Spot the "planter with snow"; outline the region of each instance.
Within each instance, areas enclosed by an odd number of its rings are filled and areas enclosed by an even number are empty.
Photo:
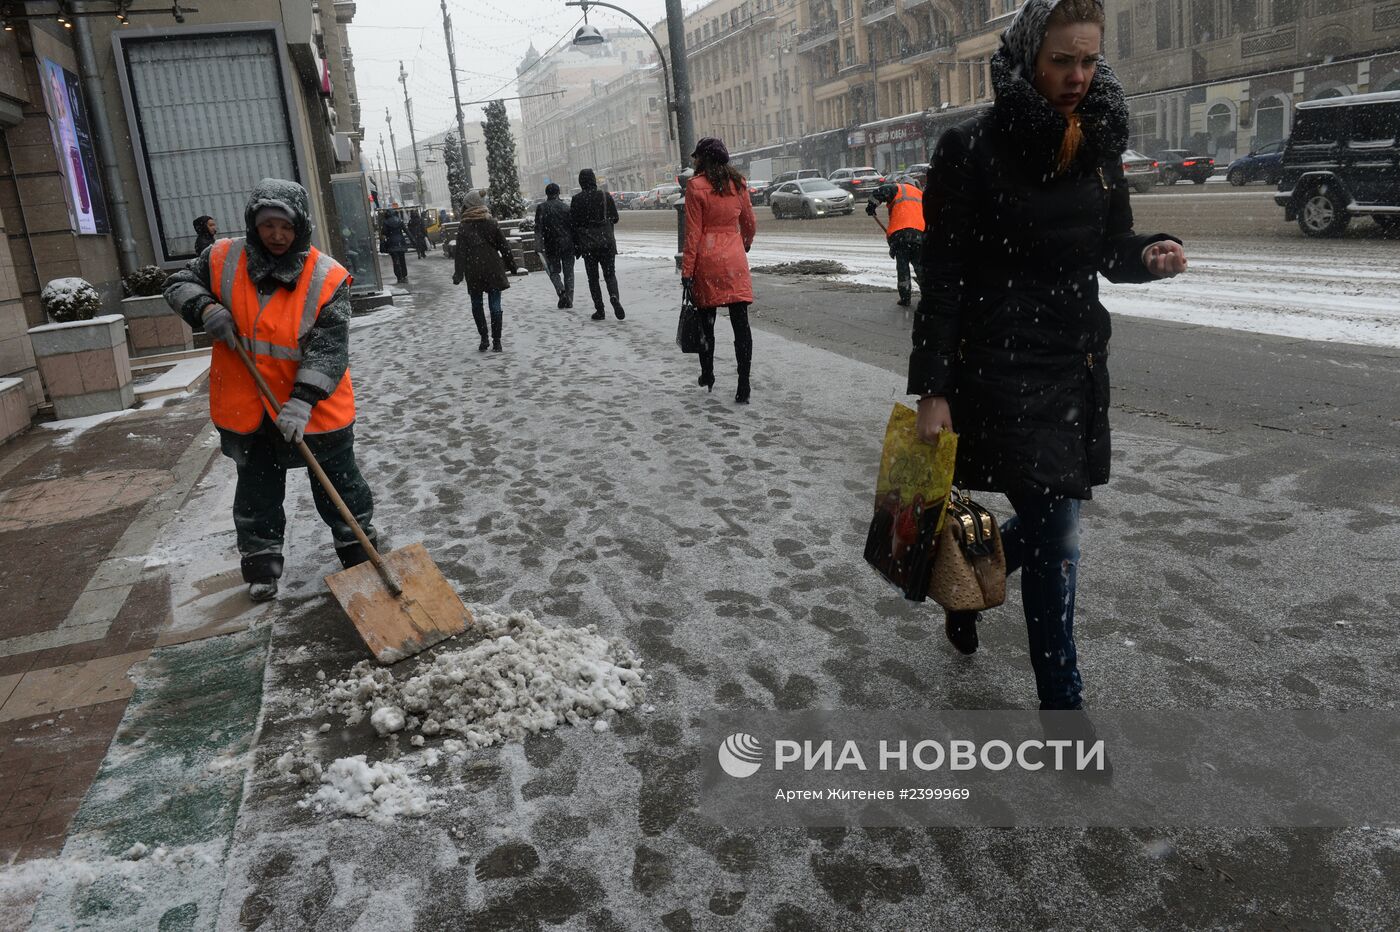
[[[91,319],[49,324],[29,329],[29,335],[45,390],[54,404],[56,417],[63,420],[133,407],[135,396],[125,334],[125,317],[114,314]]]
[[[132,356],[141,356],[182,351],[194,349],[193,331],[173,312],[163,296],[130,296],[121,301],[121,312],[126,321]]]

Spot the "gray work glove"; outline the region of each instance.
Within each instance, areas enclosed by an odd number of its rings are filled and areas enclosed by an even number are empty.
[[[212,339],[221,340],[231,349],[236,348],[238,335],[237,327],[232,314],[227,308],[217,303],[211,303],[202,310],[202,319],[204,330]]]
[[[288,443],[298,443],[302,441],[312,412],[312,405],[299,398],[291,398],[283,405],[274,425]]]

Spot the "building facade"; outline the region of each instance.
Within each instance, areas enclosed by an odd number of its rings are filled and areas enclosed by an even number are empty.
[[[1106,51],[1130,95],[1131,147],[1150,154],[1168,148],[1187,148],[1215,158],[1218,166],[1258,146],[1288,137],[1294,105],[1305,100],[1373,91],[1400,90],[1400,0],[1108,0]]]
[[[668,119],[659,66],[631,69],[605,83],[597,82],[593,92],[559,118],[565,137],[569,140],[567,162],[574,170],[571,176],[554,178],[566,194],[577,187],[577,168],[592,167],[601,188],[613,191],[645,191],[659,183],[672,180],[678,169],[680,159],[677,144],[668,130]],[[543,197],[541,187],[525,192],[532,197]]]
[[[25,331],[47,321],[39,293],[53,279],[79,276],[94,285],[104,298],[104,313],[120,313],[121,275],[148,264],[177,268],[194,256],[194,217],[211,214],[224,234],[241,233],[246,196],[260,178],[274,176],[296,179],[312,193],[314,242],[348,263],[331,176],[358,171],[358,109],[345,27],[354,16],[355,4],[344,0],[242,0],[237,4],[202,4],[198,9],[132,7],[125,23],[114,16],[84,16],[63,25],[53,10],[9,5],[0,39],[0,219],[6,248],[0,251],[0,378],[23,378],[32,415],[46,400]],[[349,205],[363,210],[363,197],[355,196]]]
[[[419,164],[423,173],[425,196],[423,203],[432,208],[453,210],[448,180],[444,148],[448,135],[456,136],[456,124],[417,142]],[[485,157],[485,139],[482,121],[466,121],[465,128],[467,150],[471,165],[473,187],[479,189],[486,188],[490,182]],[[414,146],[408,145],[397,150],[400,176],[406,181],[414,178]],[[372,172],[381,191],[393,179],[381,172],[377,164]],[[403,201],[396,183],[392,188],[394,201]]]
[[[556,181],[567,191],[581,166],[574,163],[579,143],[587,144],[589,139],[570,135],[573,125],[562,118],[589,99],[595,99],[601,89],[630,70],[649,68],[656,63],[656,46],[638,29],[614,29],[602,31],[607,41],[597,46],[562,46],[542,55],[532,45],[517,69],[521,114],[516,142],[522,190],[535,197],[549,181]],[[595,125],[595,132],[605,132],[605,127]],[[657,94],[662,94],[658,71]]]

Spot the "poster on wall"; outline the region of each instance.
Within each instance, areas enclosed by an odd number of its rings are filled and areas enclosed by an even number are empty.
[[[87,234],[104,234],[109,232],[108,218],[85,106],[76,75],[50,60],[43,59],[43,84],[53,138],[61,172],[65,178],[71,222],[74,231]]]

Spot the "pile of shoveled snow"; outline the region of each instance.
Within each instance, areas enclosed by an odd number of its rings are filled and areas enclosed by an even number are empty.
[[[381,822],[388,822],[399,816],[419,817],[427,813],[434,805],[423,784],[414,780],[403,763],[379,762],[369,764],[363,754],[334,760],[321,775],[322,786],[302,804],[319,813],[326,810]]]
[[[367,716],[381,736],[401,731],[460,736],[470,749],[522,738],[527,734],[594,719],[594,730],[605,730],[615,713],[635,708],[643,694],[641,661],[624,642],[599,636],[595,627],[555,628],[544,625],[526,611],[506,615],[477,606],[472,610],[484,639],[463,650],[439,652],[427,666],[400,680],[389,670],[365,660],[355,665],[345,677],[327,681],[321,708],[344,716],[347,725],[355,725]],[[420,746],[422,738],[414,734],[409,743]]]

